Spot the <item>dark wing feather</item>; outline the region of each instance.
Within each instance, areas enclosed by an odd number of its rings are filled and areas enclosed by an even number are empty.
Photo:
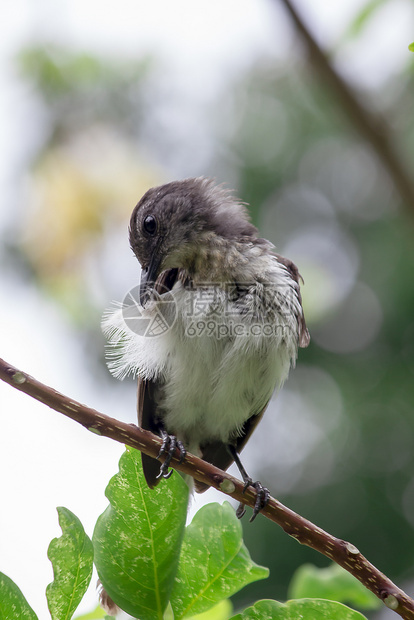
[[[292,278],[297,284],[297,293],[300,304],[302,309],[302,300],[300,288],[300,281],[304,282],[303,279],[299,272],[298,268],[291,260],[284,257],[274,252],[273,254],[279,262],[285,266]],[[299,341],[298,343],[301,348],[305,348],[309,345],[310,341],[310,335],[307,328],[303,312],[296,317],[298,322],[299,334]]]
[[[226,444],[217,441],[209,443],[204,446],[201,446],[202,450],[201,458],[219,468],[226,471],[234,461],[228,450]],[[262,418],[268,404],[268,402],[258,414],[251,416],[244,424],[241,433],[234,442],[237,452],[240,453],[244,447],[258,424]],[[194,480],[195,490],[199,493],[206,491],[209,487],[207,484]]]
[[[154,397],[154,393],[157,387],[155,382],[138,378],[138,399],[137,403],[138,415],[138,423],[141,428],[148,430],[159,435],[159,426],[156,422],[156,410],[157,408]],[[149,487],[152,488],[160,481],[157,479],[160,469],[160,462],[153,458],[141,452],[142,464],[145,478]]]
[[[161,385],[159,381],[147,380],[138,378],[138,396],[137,401],[138,423],[141,428],[149,430],[155,434],[159,435],[162,428],[162,423],[157,414],[157,409],[156,394]],[[159,480],[157,477],[160,470],[160,463],[155,459],[141,452],[142,464],[145,478],[149,487],[152,488],[158,484]],[[154,290],[161,294],[172,289],[177,278],[178,273],[177,269],[171,269],[161,273],[154,286]]]

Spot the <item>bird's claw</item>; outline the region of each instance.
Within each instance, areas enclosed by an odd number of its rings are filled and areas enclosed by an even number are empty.
[[[250,485],[256,490],[256,497],[255,504],[253,509],[253,513],[249,521],[252,522],[263,508],[266,506],[269,501],[270,497],[270,493],[268,489],[262,485],[259,481],[253,482],[251,478],[246,478],[244,481],[244,485],[243,494]],[[245,505],[242,503],[240,503],[236,511],[236,515],[238,519],[242,518],[246,511]]]
[[[249,521],[252,522],[263,508],[268,504],[270,498],[270,494],[269,490],[265,487],[258,481],[251,484],[255,488],[257,493],[256,496],[255,507],[254,505],[253,513]]]
[[[162,455],[166,454],[166,458],[160,467],[160,471],[156,479],[161,478],[161,477],[167,479],[173,474],[173,470],[167,471],[177,448],[179,451],[179,463],[183,462],[186,456],[186,450],[182,442],[173,435],[168,435],[165,431],[162,434],[162,443],[157,459],[159,459]]]
[[[236,510],[236,517],[239,519],[241,519],[244,515],[246,511],[246,509],[245,505],[241,502],[240,502],[238,507]]]

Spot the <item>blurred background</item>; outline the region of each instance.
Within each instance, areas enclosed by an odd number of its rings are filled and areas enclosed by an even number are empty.
[[[296,8],[326,55],[326,62],[352,89],[338,94],[323,59],[311,53],[282,0],[174,1],[119,0],[116,4],[94,0],[17,0],[6,9],[0,43],[0,191],[0,356],[71,397],[128,422],[135,422],[135,380],[117,381],[106,371],[101,313],[139,281],[139,267],[128,246],[127,227],[131,210],[148,187],[180,178],[205,175],[226,183],[251,205],[252,219],[266,238],[298,265],[305,281],[302,298],[312,339],[309,349],[300,351],[297,367],[243,453],[246,469],[284,503],[337,536],[353,542],[370,561],[414,596],[414,242],[413,115],[414,57],[407,48],[414,39],[414,4],[409,0],[317,0],[296,0]],[[44,589],[54,576],[45,552],[52,537],[60,535],[55,507],[62,504],[77,514],[90,536],[97,517],[106,507],[104,488],[116,469],[123,446],[85,432],[84,428],[0,383],[0,495],[0,569],[17,583],[40,618],[48,617]],[[271,568],[270,579],[249,586],[233,599],[236,609],[260,597],[285,600],[291,575],[304,561],[327,567],[327,559],[302,546],[261,516],[252,524],[244,520],[245,540],[255,561]],[[211,491],[193,499],[192,512],[208,501],[223,501],[223,496]],[[80,610],[92,609],[98,600],[93,585]],[[384,610],[366,615],[377,620],[394,619],[394,612]]]

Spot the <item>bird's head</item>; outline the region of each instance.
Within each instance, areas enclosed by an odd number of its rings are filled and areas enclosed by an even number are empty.
[[[154,283],[161,272],[167,269],[185,269],[191,277],[197,269],[208,260],[209,255],[214,251],[218,257],[226,245],[232,242],[243,242],[257,238],[257,229],[250,223],[246,206],[233,197],[229,191],[215,184],[211,179],[201,178],[191,178],[173,182],[148,190],[135,207],[131,217],[129,233],[131,247],[142,267],[141,288],[141,298],[145,300],[145,292]]]

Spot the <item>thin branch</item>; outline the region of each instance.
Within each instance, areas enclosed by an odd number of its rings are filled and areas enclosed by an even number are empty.
[[[284,531],[301,543],[314,549],[334,561],[352,574],[388,606],[406,620],[414,620],[414,601],[368,561],[354,545],[331,535],[285,506],[272,497],[267,506],[263,509],[262,514],[282,527]],[[153,457],[157,457],[162,441],[150,432],[112,418],[71,399],[0,359],[0,378],[10,385],[79,423],[95,434],[110,438],[139,450]],[[181,464],[176,458],[170,463],[173,467],[251,507],[254,506],[256,492],[250,488],[243,494],[243,483],[225,472],[188,453],[185,461]]]
[[[414,207],[414,184],[410,175],[395,144],[385,118],[376,117],[373,112],[367,110],[347,83],[335,70],[324,52],[290,0],[282,0],[309,52],[310,60],[332,90],[338,97],[338,101],[354,125],[358,133],[368,142],[388,173],[404,205],[413,213]]]

